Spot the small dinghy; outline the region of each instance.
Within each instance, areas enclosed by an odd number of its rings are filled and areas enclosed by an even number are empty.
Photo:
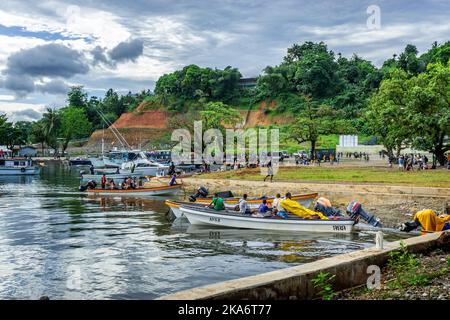
[[[277,230],[307,232],[321,232],[344,233],[348,233],[352,232],[355,221],[345,218],[339,218],[326,220],[304,219],[297,217],[290,217],[286,219],[275,217],[254,217],[250,215],[246,215],[231,211],[226,210],[222,211],[218,211],[204,207],[188,205],[182,205],[180,208],[181,212],[189,221],[193,225],[207,225],[248,229]]]
[[[133,189],[87,189],[86,192],[91,195],[99,195],[130,196],[151,196],[170,195],[174,195],[178,193],[182,187],[182,183],[177,185],[169,186],[165,186],[145,187]]]

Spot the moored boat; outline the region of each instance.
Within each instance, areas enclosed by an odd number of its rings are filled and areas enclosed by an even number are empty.
[[[34,165],[32,160],[28,158],[17,157],[15,158],[0,158],[0,175],[35,175],[39,174],[40,170],[39,166]]]
[[[322,220],[304,219],[297,217],[292,217],[285,219],[274,217],[268,217],[264,218],[251,216],[229,211],[216,211],[212,209],[195,206],[182,205],[180,209],[183,214],[189,221],[192,225],[207,225],[247,229],[276,230],[308,232],[321,232],[344,233],[348,233],[352,232],[355,221],[345,218],[333,220]]]
[[[203,207],[212,202],[212,198],[197,198],[196,202],[187,202],[170,200],[166,200],[165,203],[171,210],[174,215],[178,218],[183,215],[180,209],[182,205],[200,206]],[[316,192],[311,194],[300,194],[292,196],[292,200],[299,202],[303,207],[309,207],[318,195]],[[247,198],[247,203],[250,209],[257,209],[261,203],[263,199],[266,199],[269,204],[273,203],[274,197],[259,197],[257,198]],[[240,198],[236,197],[229,198],[223,198],[225,207],[226,209],[233,210],[238,204]]]
[[[113,179],[116,183],[123,179],[131,177],[132,178],[139,178],[144,177],[142,174],[138,173],[118,173],[120,174],[112,173],[105,173],[106,178],[109,182],[109,180]],[[100,174],[83,174],[82,176],[82,180],[84,181],[88,181],[92,180],[98,182],[96,183],[100,182],[103,174],[99,173]]]
[[[147,187],[132,189],[87,189],[86,192],[91,195],[103,195],[124,196],[150,196],[169,195],[173,195],[177,193],[181,190],[182,186],[180,183],[179,185],[167,186],[163,186]]]

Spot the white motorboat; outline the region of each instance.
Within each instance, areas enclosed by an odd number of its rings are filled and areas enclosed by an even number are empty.
[[[231,211],[216,211],[212,209],[195,206],[182,205],[180,209],[182,213],[189,221],[192,225],[207,225],[248,229],[277,230],[307,232],[321,232],[344,233],[348,233],[352,232],[355,221],[345,218],[333,220],[322,220],[304,219],[297,217],[292,217],[285,219],[274,217],[254,217],[250,215],[246,215]]]
[[[35,175],[39,174],[40,170],[39,166],[34,165],[32,160],[27,158],[18,157],[16,158],[0,158],[0,175]]]
[[[124,173],[128,172],[131,173],[139,173],[145,176],[165,176],[169,170],[169,166],[161,164],[157,162],[147,159],[145,153],[141,152],[139,158],[135,160],[123,163],[121,166],[121,172]]]
[[[181,205],[187,205],[204,207],[212,202],[212,198],[197,198],[195,202],[184,202],[180,201],[166,200],[165,203],[171,210],[175,217],[179,218],[183,215],[180,209]],[[296,201],[300,204],[305,207],[309,208],[314,200],[318,195],[317,193],[312,193],[310,194],[297,194],[292,196],[291,199]],[[267,203],[270,205],[273,201],[275,197],[252,197],[247,199],[247,203],[250,209],[257,209],[260,205],[263,199],[266,199]],[[240,198],[238,197],[231,197],[229,198],[223,198],[224,202],[225,208],[229,210],[233,210],[239,202]]]

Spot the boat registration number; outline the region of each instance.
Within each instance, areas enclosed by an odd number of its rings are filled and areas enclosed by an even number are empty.
[[[210,217],[210,219],[209,220],[213,222],[221,222],[221,219],[216,217]]]
[[[346,226],[334,225],[333,228],[334,231],[346,231]]]

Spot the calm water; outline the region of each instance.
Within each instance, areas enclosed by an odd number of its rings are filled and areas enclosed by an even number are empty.
[[[53,299],[151,299],[180,290],[291,266],[373,245],[373,235],[358,233],[350,235],[281,233],[232,229],[217,229],[192,227],[184,220],[172,222],[167,217],[168,208],[163,204],[163,199],[115,198],[93,198],[77,192],[78,184],[77,173],[61,166],[47,166],[39,177],[0,177],[0,299],[37,299],[45,294]]]

